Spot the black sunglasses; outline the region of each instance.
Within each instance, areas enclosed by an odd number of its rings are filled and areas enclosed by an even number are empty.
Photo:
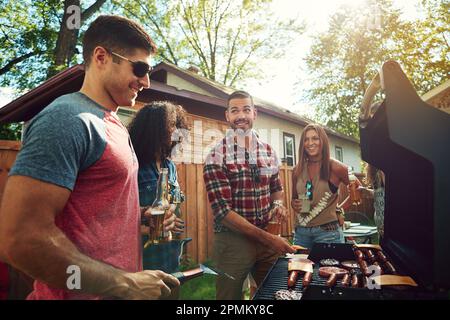
[[[312,200],[313,198],[313,186],[312,181],[308,180],[306,183],[305,187],[306,189],[306,196],[308,196],[309,200]]]
[[[115,56],[125,60],[131,63],[133,68],[133,71],[134,75],[140,78],[143,77],[148,74],[149,76],[153,69],[153,67],[142,61],[133,61],[114,52],[109,50],[110,53]]]

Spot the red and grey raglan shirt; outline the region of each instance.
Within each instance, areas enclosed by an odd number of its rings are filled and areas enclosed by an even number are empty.
[[[115,113],[104,108],[80,92],[59,97],[36,116],[31,122],[25,133],[23,146],[9,175],[18,175],[27,176],[72,190],[71,194],[62,212],[56,216],[55,223],[83,254],[97,260],[129,272],[142,271],[139,199],[137,176],[138,164],[128,133]],[[34,290],[27,299],[94,299],[99,297],[78,294],[75,290],[54,289],[42,282],[35,281]]]
[[[260,140],[255,132],[251,130],[252,142],[248,149],[242,147],[236,142],[239,137],[234,130],[228,130],[226,136],[210,152],[206,158],[203,175],[209,200],[214,216],[214,228],[215,232],[229,231],[221,222],[232,209],[252,224],[262,229],[266,228],[269,220],[269,214],[271,207],[271,194],[283,190],[279,176],[279,168],[280,162],[271,146]]]

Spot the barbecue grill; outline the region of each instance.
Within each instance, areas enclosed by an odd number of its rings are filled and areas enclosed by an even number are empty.
[[[399,274],[409,276],[417,283],[417,287],[400,287],[384,286],[380,289],[376,289],[343,287],[338,280],[336,286],[330,288],[325,285],[326,279],[318,277],[319,259],[332,258],[339,260],[356,260],[353,244],[317,244],[312,248],[309,259],[315,262],[313,277],[310,285],[304,290],[300,276],[294,289],[303,294],[302,299],[426,299],[449,298],[450,274],[447,269],[450,262],[448,247],[450,243],[450,159],[450,115],[431,106],[422,101],[397,62],[388,60],[370,84],[363,99],[359,123],[362,159],[386,172],[384,237],[380,243],[382,250]],[[279,258],[255,294],[254,299],[273,299],[276,291],[287,288],[288,276],[288,258]],[[379,109],[371,117],[369,108],[374,96],[380,89],[384,90],[385,97]]]

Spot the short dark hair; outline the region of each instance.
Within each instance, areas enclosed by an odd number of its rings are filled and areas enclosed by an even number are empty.
[[[155,54],[157,49],[157,48],[153,41],[141,25],[131,20],[124,17],[112,15],[102,15],[95,19],[91,24],[85,33],[83,39],[83,57],[85,65],[89,66],[94,49],[98,46],[101,46],[108,50],[111,50],[120,54],[132,54],[135,49],[142,49],[146,51],[150,54]]]
[[[227,100],[227,107],[229,107],[229,102],[233,99],[242,99],[249,98],[251,101],[252,106],[254,106],[253,98],[252,97],[248,92],[240,90],[238,90],[229,95],[228,99]]]

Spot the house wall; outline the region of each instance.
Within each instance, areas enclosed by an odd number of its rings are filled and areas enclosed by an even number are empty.
[[[302,129],[298,124],[284,120],[281,120],[269,115],[259,112],[254,127],[258,132],[261,139],[272,146],[280,158],[284,158],[283,132],[295,135],[295,160],[298,161],[298,142],[300,141],[301,129]]]
[[[429,104],[444,112],[450,113],[450,88],[444,92],[433,98],[426,101]]]
[[[434,88],[422,96],[422,99],[429,104],[444,112],[450,113],[450,79],[440,85]]]
[[[270,144],[275,150],[280,158],[284,157],[283,132],[289,133],[295,135],[295,160],[298,161],[298,150],[300,141],[300,137],[304,127],[292,122],[286,120],[282,120],[259,112],[254,127],[259,133],[262,140]],[[360,149],[358,144],[335,136],[329,135],[331,157],[336,157],[335,152],[335,147],[338,146],[342,147],[343,153],[343,162],[347,165],[352,166],[355,172],[361,172],[361,162]]]
[[[335,147],[338,146],[342,147],[343,153],[343,163],[349,166],[353,167],[353,171],[357,173],[362,173],[360,145],[344,139],[341,139],[333,136],[329,136],[330,140],[330,154],[332,157],[336,157],[335,151]]]
[[[176,88],[190,91],[209,96],[212,94],[205,90],[204,90],[197,86],[169,72],[167,74],[167,84]]]

